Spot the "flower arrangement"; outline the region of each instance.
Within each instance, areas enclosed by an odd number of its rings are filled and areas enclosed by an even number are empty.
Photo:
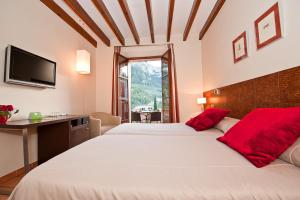
[[[12,105],[0,105],[0,124],[5,124],[9,118],[11,118],[12,115],[18,113],[19,111],[17,108],[16,111]]]

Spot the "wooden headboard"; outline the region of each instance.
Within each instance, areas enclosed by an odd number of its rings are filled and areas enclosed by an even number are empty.
[[[300,106],[300,67],[297,67],[278,72],[264,76],[230,85],[212,90],[204,92],[203,94],[207,99],[207,103],[205,106],[206,108],[211,107],[223,108],[231,110],[230,117],[237,118],[241,118],[255,108],[268,107],[283,107]]]

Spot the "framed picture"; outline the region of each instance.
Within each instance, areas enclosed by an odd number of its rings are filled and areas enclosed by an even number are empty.
[[[234,63],[235,63],[247,57],[248,55],[247,46],[247,42],[246,31],[245,31],[241,34],[232,42],[233,50]]]
[[[255,29],[256,37],[257,49],[259,49],[265,46],[282,37],[281,24],[280,19],[279,6],[278,2],[275,4],[268,10],[255,21]]]

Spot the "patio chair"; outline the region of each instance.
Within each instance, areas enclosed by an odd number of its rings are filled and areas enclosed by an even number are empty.
[[[141,114],[137,112],[131,112],[131,122],[137,122],[141,123],[142,119],[141,121]]]
[[[161,112],[152,112],[150,117],[150,121],[151,123],[154,122],[161,122]]]

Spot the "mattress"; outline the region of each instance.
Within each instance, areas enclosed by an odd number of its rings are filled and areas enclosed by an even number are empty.
[[[132,126],[132,131],[136,134],[130,134],[130,125],[125,125],[112,130],[106,135],[95,138],[75,147],[39,166],[26,175],[17,186],[10,197],[11,200],[46,200],[50,199],[75,200],[166,200],[251,200],[300,200],[300,168],[294,166],[285,162],[278,160],[263,168],[256,168],[239,154],[216,140],[222,133],[215,129],[198,133],[187,127],[182,127],[182,134],[172,134],[178,126],[183,126],[183,124],[171,125],[159,134],[150,134],[157,126],[166,127],[162,125],[146,125]],[[139,134],[139,127],[141,133],[149,132],[147,134]]]

